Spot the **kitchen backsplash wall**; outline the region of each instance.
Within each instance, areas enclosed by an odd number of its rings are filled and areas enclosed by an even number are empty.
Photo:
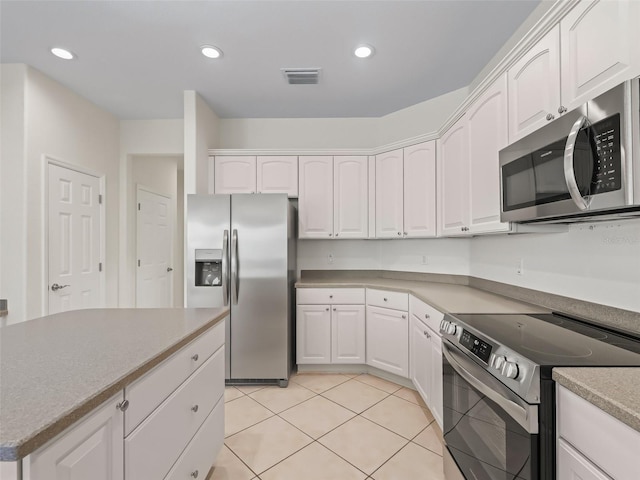
[[[335,270],[354,269],[395,270],[415,272],[443,273],[465,275],[469,274],[470,239],[406,239],[404,240],[298,240],[297,270]]]
[[[629,310],[640,312],[640,220],[627,220],[619,222],[571,225],[568,232],[553,234],[500,235],[474,238],[471,243],[471,255],[470,274],[473,276]],[[516,273],[522,264],[521,274]]]

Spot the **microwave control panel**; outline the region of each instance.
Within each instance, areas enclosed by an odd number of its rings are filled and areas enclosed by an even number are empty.
[[[620,114],[616,114],[593,124],[590,128],[593,135],[593,140],[595,144],[594,173],[592,180],[591,193],[598,194],[621,189],[621,155]]]

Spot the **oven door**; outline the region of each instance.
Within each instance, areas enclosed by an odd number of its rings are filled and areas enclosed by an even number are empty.
[[[528,404],[505,386],[464,353],[447,340],[443,339],[443,426],[445,445],[466,480],[534,480],[538,478],[538,406]]]

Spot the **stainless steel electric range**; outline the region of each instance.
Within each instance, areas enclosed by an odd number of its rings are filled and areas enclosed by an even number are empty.
[[[466,480],[555,480],[555,384],[551,376],[553,367],[622,366],[640,366],[640,339],[625,333],[596,326],[581,320],[557,314],[447,314],[440,326],[443,342],[443,432],[445,443],[445,470],[455,464]]]

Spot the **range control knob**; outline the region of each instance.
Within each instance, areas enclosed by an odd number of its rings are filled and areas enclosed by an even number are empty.
[[[518,363],[506,361],[504,364],[501,371],[502,375],[507,377],[508,378],[515,379],[518,377],[519,373],[519,368],[517,364]]]
[[[455,335],[457,331],[457,326],[456,324],[452,322],[448,322],[445,333],[451,335]]]
[[[497,370],[501,370],[507,361],[506,357],[501,355],[498,355],[493,358],[492,366]]]
[[[446,333],[447,327],[448,326],[450,322],[446,320],[442,320],[440,324],[440,332],[442,333]]]

